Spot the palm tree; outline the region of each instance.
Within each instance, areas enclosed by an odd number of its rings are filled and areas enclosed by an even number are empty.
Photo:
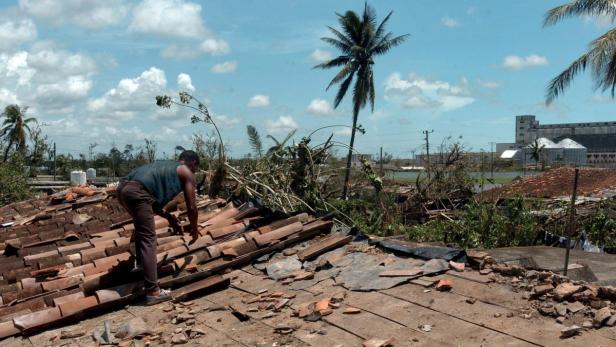
[[[17,105],[7,105],[0,116],[0,118],[5,117],[4,121],[0,130],[0,137],[6,137],[8,144],[5,150],[3,162],[7,162],[9,150],[15,145],[17,151],[23,153],[26,151],[26,141],[27,137],[26,132],[31,133],[31,130],[28,124],[33,122],[36,123],[36,119],[32,117],[30,118],[25,118],[25,114],[27,111],[28,107],[21,108]]]
[[[612,97],[614,97],[616,82],[616,28],[613,28],[601,36],[590,42],[588,51],[583,54],[568,67],[551,81],[548,86],[546,92],[546,103],[549,104],[562,94],[578,73],[583,71],[590,65],[592,72],[592,77],[595,83],[597,89],[601,89],[602,91],[611,90]],[[616,0],[576,0],[566,4],[556,7],[546,13],[544,21],[544,26],[551,26],[568,17],[579,16],[591,16],[606,15],[613,19],[616,17]]]
[[[374,112],[375,90],[373,75],[374,58],[379,55],[385,54],[392,48],[402,43],[408,35],[394,37],[393,33],[384,31],[386,24],[393,12],[389,13],[381,23],[377,25],[375,10],[366,3],[361,17],[353,11],[348,11],[344,14],[337,14],[339,23],[342,30],[340,31],[328,26],[334,37],[325,37],[321,39],[342,52],[339,56],[314,67],[325,69],[337,67],[342,67],[326,88],[341,83],[334,101],[334,109],[338,106],[346,94],[355,77],[355,83],[353,89],[353,124],[348,154],[343,191],[343,198],[347,198],[347,193],[353,147],[354,143],[359,111],[369,103]]]
[[[539,144],[538,140],[535,140],[534,142],[530,144],[531,153],[531,157],[535,162],[535,170],[537,169],[539,161],[540,161],[543,153],[544,152],[545,144]]]

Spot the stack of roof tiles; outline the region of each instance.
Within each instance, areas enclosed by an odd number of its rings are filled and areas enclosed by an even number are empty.
[[[28,333],[111,309],[143,295],[142,275],[135,268],[135,250],[131,238],[133,227],[130,218],[112,195],[101,192],[72,202],[48,205],[55,200],[34,200],[16,204],[0,209],[0,223],[6,227],[0,229],[0,280],[0,339],[23,333]],[[333,222],[302,214],[277,220],[262,214],[260,210],[248,204],[237,206],[230,202],[204,198],[199,201],[199,220],[201,237],[194,243],[188,234],[175,235],[163,218],[156,218],[157,247],[160,283],[163,288],[174,288],[173,295],[177,301],[226,282],[217,273],[245,263],[255,258],[330,230]]]

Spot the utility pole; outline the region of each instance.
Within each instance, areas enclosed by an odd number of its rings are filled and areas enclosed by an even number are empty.
[[[426,169],[428,176],[428,180],[430,180],[430,162],[429,143],[429,134],[434,132],[434,130],[424,130],[423,133],[425,135],[426,149]]]
[[[491,179],[493,182],[494,176],[494,142],[490,142],[491,154]]]
[[[381,145],[380,150],[380,161],[379,159],[380,167],[380,172],[381,178],[383,175],[383,149]]]
[[[53,179],[55,182],[56,178],[57,163],[56,158],[56,144],[54,141],[53,148]]]

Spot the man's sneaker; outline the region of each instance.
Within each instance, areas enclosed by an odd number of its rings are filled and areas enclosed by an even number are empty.
[[[170,290],[162,289],[160,289],[159,294],[158,296],[151,296],[147,295],[146,294],[145,305],[148,306],[156,304],[170,300],[172,298]]]

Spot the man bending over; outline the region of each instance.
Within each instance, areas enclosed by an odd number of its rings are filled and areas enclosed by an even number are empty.
[[[164,217],[169,221],[169,225],[177,232],[182,231],[177,218],[162,209],[165,205],[181,192],[184,194],[193,242],[199,238],[198,225],[198,217],[196,205],[195,178],[194,174],[199,165],[199,159],[195,151],[187,150],[181,153],[178,161],[159,161],[142,166],[134,170],[121,180],[117,190],[117,195],[120,202],[132,217],[134,224],[134,237],[137,261],[143,268],[146,296],[146,305],[150,305],[165,301],[171,298],[169,290],[160,289],[158,283],[156,248],[157,243],[155,227],[154,214]]]

